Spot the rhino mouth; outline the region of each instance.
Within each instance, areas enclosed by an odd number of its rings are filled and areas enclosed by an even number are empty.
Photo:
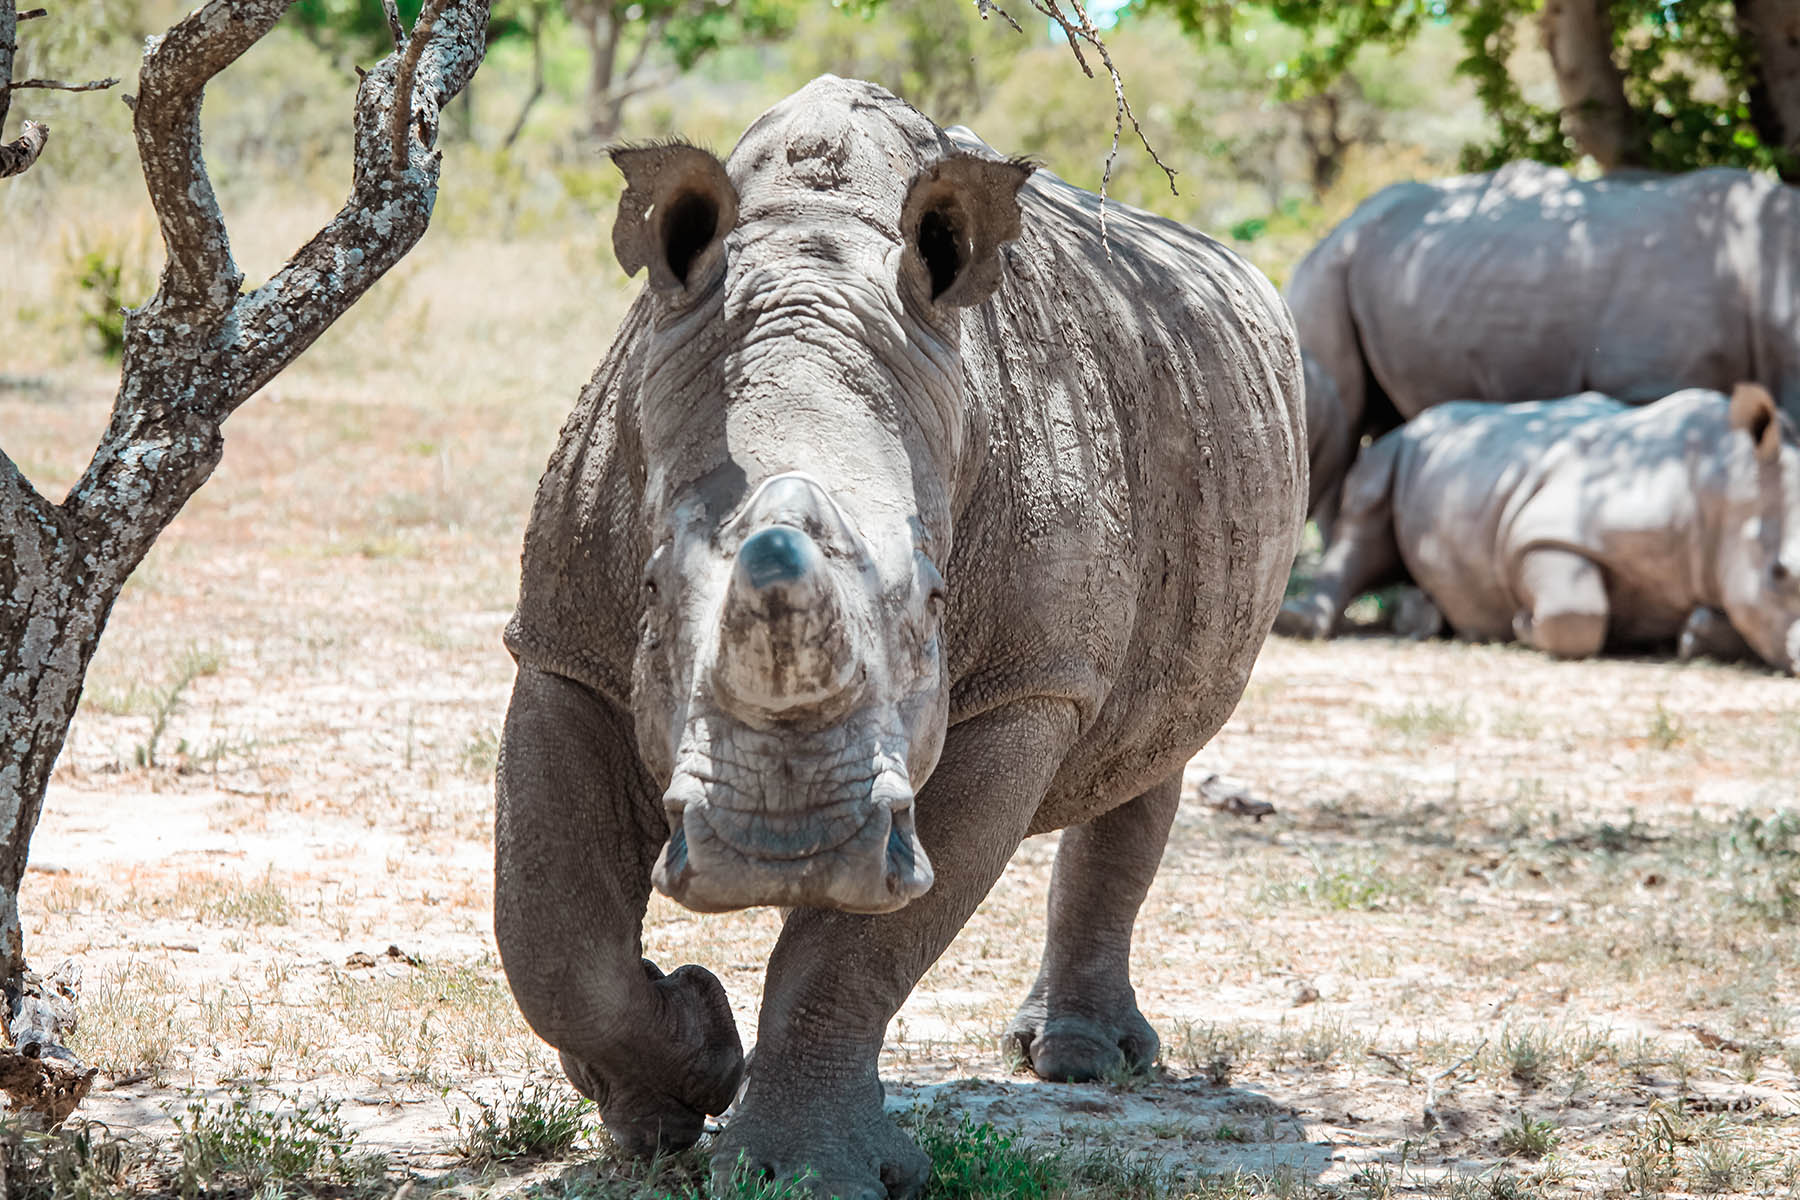
[[[778,809],[752,803],[719,782],[681,774],[664,796],[670,831],[652,873],[657,890],[694,911],[719,912],[764,905],[828,908],[860,913],[892,912],[928,891],[934,880],[931,863],[916,833],[912,790],[903,777],[889,771],[860,782],[850,796],[820,804]]]

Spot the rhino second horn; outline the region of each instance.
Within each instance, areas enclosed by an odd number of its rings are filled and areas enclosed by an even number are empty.
[[[775,524],[748,536],[738,550],[723,609],[716,680],[727,697],[765,711],[779,713],[814,708],[845,691],[855,675],[855,661],[833,580],[819,548],[801,529]]]

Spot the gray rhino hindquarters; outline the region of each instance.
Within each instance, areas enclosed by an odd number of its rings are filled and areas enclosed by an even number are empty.
[[[1306,363],[1312,510],[1329,543],[1341,487],[1365,435],[1374,437],[1440,403],[1463,400],[1503,403],[1547,400],[1594,390],[1630,404],[1647,404],[1682,388],[1728,391],[1744,380],[1765,385],[1789,417],[1800,418],[1800,190],[1759,173],[1722,167],[1668,176],[1624,171],[1588,181],[1536,162],[1515,162],[1493,173],[1391,185],[1362,203],[1296,266],[1287,289]]]
[[[1299,537],[1306,484],[1298,353],[1286,309],[1262,275],[1207,237],[1113,203],[1110,256],[1098,240],[1098,198],[998,155],[965,131],[944,132],[878,86],[824,76],[758,118],[725,163],[687,145],[617,151],[627,184],[613,238],[622,263],[649,280],[561,433],[526,532],[520,602],[506,641],[520,663],[498,769],[496,936],[516,1001],[623,1144],[640,1153],[689,1144],[736,1093],[745,1062],[721,984],[697,965],[665,974],[640,958],[640,927],[652,885],[700,911],[777,904],[791,909],[769,964],[754,1067],[712,1160],[721,1178],[739,1163],[783,1177],[808,1168],[820,1196],[912,1196],[924,1183],[927,1161],[884,1113],[876,1062],[887,1021],[969,916],[1027,833],[1071,826],[1055,869],[1044,972],[1011,1031],[1044,1074],[1077,1079],[1155,1055],[1126,972],[1131,923],[1160,855],[1185,765],[1236,705],[1279,602]]]

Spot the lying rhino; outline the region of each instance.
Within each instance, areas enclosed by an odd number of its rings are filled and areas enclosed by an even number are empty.
[[[1788,672],[1800,665],[1800,459],[1791,424],[1760,385],[1740,384],[1732,396],[1690,388],[1638,409],[1592,392],[1563,400],[1495,406],[1462,401],[1437,407],[1365,448],[1346,480],[1338,529],[1309,594],[1284,606],[1277,628],[1284,633],[1329,637],[1349,601],[1365,591],[1410,573],[1459,636],[1483,640],[1516,639],[1560,657],[1587,657],[1607,646],[1632,647],[1679,641],[1681,656],[1756,657]]]
[[[651,885],[694,910],[789,906],[768,970],[753,1069],[714,1153],[715,1169],[813,1170],[817,1192],[853,1198],[916,1194],[929,1164],[884,1113],[876,1060],[889,1019],[988,891],[1025,835],[1062,828],[1043,969],[1010,1032],[1041,1076],[1077,1080],[1152,1061],[1158,1040],[1137,1010],[1127,968],[1130,932],[1176,810],[1183,766],[1232,712],[1276,611],[1303,517],[1305,473],[1298,355],[1286,309],[1263,277],[1214,241],[1114,203],[1102,245],[1097,198],[930,122],[880,87],[822,77],[753,123],[726,163],[685,144],[615,151],[626,185],[613,235],[620,264],[649,281],[560,435],[525,538],[521,599],[506,639],[519,664],[498,770],[496,935],[514,997],[617,1139],[637,1153],[690,1144],[738,1092],[745,1059],[721,983],[698,965],[665,973],[641,958],[640,927]]]
[[[1328,530],[1339,485],[1365,435],[1375,436],[1435,404],[1456,399],[1507,402],[1548,399],[1593,390],[1639,405],[1689,386],[1726,390],[1742,379],[1765,383],[1790,415],[1800,417],[1800,190],[1740,170],[1717,169],[1676,176],[1618,175],[1583,182],[1556,168],[1521,161],[1492,174],[1390,186],[1364,203],[1301,261],[1286,291],[1307,363],[1312,510]]]

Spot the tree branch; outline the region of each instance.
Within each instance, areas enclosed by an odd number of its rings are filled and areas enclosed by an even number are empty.
[[[233,315],[233,339],[226,353],[234,372],[229,403],[217,412],[220,420],[306,348],[409,250],[425,232],[435,201],[441,157],[434,148],[439,113],[466,85],[485,53],[488,0],[438,0],[436,16],[427,30],[422,16],[406,49],[418,48],[413,115],[421,137],[402,141],[411,158],[405,171],[392,170],[391,114],[406,110],[395,85],[400,55],[391,56],[369,73],[359,89],[356,113],[355,167],[351,194],[336,216],[269,281],[240,300]]]
[[[426,0],[411,36],[402,54],[395,86],[395,98],[391,113],[392,170],[399,173],[406,167],[408,159],[409,127],[411,115],[414,84],[420,54],[430,38],[431,31],[443,7],[443,0]]]
[[[224,314],[236,299],[243,278],[232,257],[227,231],[202,157],[199,114],[205,85],[265,35],[286,10],[292,0],[209,0],[165,34],[147,43],[134,115],[134,129],[150,197],[156,210],[168,256],[157,297],[167,305],[210,315]]]
[[[76,84],[63,81],[36,78],[13,82],[7,85],[11,90],[42,89],[75,92],[85,92],[103,90],[116,86],[120,81],[117,77],[109,77],[105,79]]]
[[[396,0],[381,0],[382,6],[395,50],[403,48],[406,42],[406,34],[397,7]]]
[[[1177,194],[1175,171],[1164,162],[1146,136],[1125,92],[1123,80],[1100,34],[1082,0],[1069,0],[1074,16],[1065,13],[1057,0],[1027,0],[1031,7],[1061,28],[1079,67],[1090,79],[1095,75],[1081,49],[1081,43],[1086,42],[1098,55],[1112,85],[1115,105],[1115,126],[1101,181],[1099,219],[1100,235],[1104,245],[1107,237],[1106,204],[1111,176],[1127,120],[1154,163],[1165,173],[1172,194]],[[985,20],[990,12],[998,14],[1017,30],[1018,23],[993,0],[976,0],[978,11]]]
[[[26,120],[22,125],[21,135],[10,143],[0,144],[0,179],[20,174],[31,166],[39,156],[47,143],[49,128],[44,124]]]

